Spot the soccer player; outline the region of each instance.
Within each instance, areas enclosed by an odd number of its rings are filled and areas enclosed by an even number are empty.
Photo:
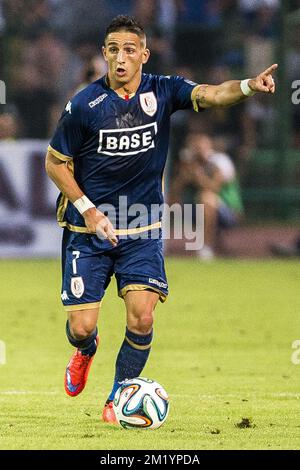
[[[116,277],[119,296],[124,299],[126,311],[126,333],[117,358],[113,385],[102,413],[102,420],[115,423],[112,401],[116,391],[123,381],[140,375],[149,356],[153,334],[153,313],[158,300],[165,302],[168,292],[162,249],[161,228],[161,213],[151,214],[151,205],[163,203],[162,179],[167,155],[171,114],[180,109],[194,108],[196,111],[213,106],[228,106],[239,102],[256,92],[274,93],[275,85],[271,75],[278,65],[273,65],[253,79],[227,81],[219,85],[197,84],[178,76],[161,76],[142,74],[142,68],[150,56],[143,28],[133,17],[117,16],[108,26],[102,51],[108,66],[107,74],[78,93],[66,106],[49,146],[46,161],[46,171],[61,191],[57,204],[58,223],[64,228],[62,247],[62,265],[63,277],[61,298],[68,315],[66,330],[68,340],[76,349],[67,366],[65,376],[65,390],[68,395],[76,396],[84,389],[92,362],[99,343],[97,320],[101,302],[112,275]],[[135,223],[134,204],[144,205],[138,227]]]

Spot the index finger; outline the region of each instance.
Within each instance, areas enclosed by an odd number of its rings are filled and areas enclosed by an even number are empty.
[[[277,69],[278,65],[279,64],[274,64],[269,67],[263,72],[262,73],[261,75],[268,75],[272,74],[273,71]]]
[[[109,228],[108,229],[106,232],[107,238],[114,246],[117,244],[118,244],[118,240],[115,233],[113,229]]]

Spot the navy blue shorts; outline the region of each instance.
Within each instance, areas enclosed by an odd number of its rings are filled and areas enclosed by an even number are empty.
[[[67,311],[93,308],[98,306],[110,282],[112,276],[115,275],[117,283],[118,295],[122,298],[129,290],[150,290],[158,293],[160,300],[164,302],[168,294],[168,286],[165,272],[162,242],[161,238],[155,239],[144,238],[132,239],[120,239],[117,247],[113,247],[108,241],[99,239],[96,235],[84,234],[72,232],[65,228],[62,243],[62,273],[63,277],[61,299]]]

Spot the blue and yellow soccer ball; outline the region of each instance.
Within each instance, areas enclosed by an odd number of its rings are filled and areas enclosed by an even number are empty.
[[[166,421],[169,410],[169,399],[167,393],[159,383],[147,378],[138,377],[126,381],[120,386],[116,393],[113,403],[113,407],[117,421],[122,427],[126,428],[157,429]]]

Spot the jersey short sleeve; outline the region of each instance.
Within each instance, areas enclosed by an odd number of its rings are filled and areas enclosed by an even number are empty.
[[[193,90],[197,84],[192,81],[179,76],[169,76],[169,81],[171,89],[172,104],[171,113],[175,112],[178,110],[189,109],[193,109],[193,104],[191,95]]]
[[[48,150],[55,155],[59,159],[67,161],[75,157],[79,152],[84,140],[85,130],[85,124],[84,122],[82,108],[79,103],[77,97],[75,97],[74,101],[69,101],[64,110],[58,123],[58,125],[51,141],[49,145]]]

